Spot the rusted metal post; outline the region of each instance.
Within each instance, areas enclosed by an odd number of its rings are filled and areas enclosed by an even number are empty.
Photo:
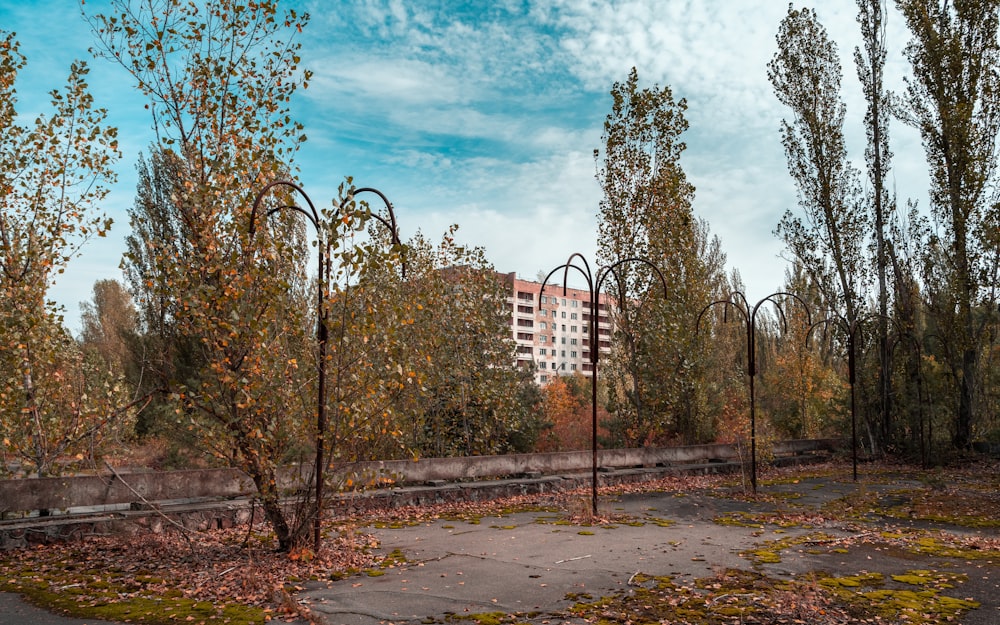
[[[756,494],[758,485],[757,474],[756,447],[755,378],[757,373],[756,354],[756,325],[757,313],[763,304],[768,303],[774,305],[784,324],[784,315],[778,298],[789,297],[799,302],[805,308],[807,323],[810,318],[809,307],[803,299],[793,293],[785,292],[779,292],[773,293],[759,300],[755,305],[751,306],[743,293],[739,291],[732,291],[726,299],[714,301],[706,305],[699,314],[696,323],[696,336],[699,331],[702,316],[711,308],[716,305],[723,305],[726,313],[730,307],[740,312],[746,327],[747,361],[747,370],[749,389],[750,416],[751,476],[752,493]],[[728,319],[724,312],[724,321]]]
[[[607,266],[599,266],[595,276],[591,271],[590,266],[585,257],[578,253],[573,253],[566,262],[551,271],[540,286],[539,295],[543,294],[549,279],[558,271],[563,270],[563,294],[567,294],[567,280],[570,268],[574,270],[582,276],[587,285],[590,315],[589,325],[590,333],[591,393],[592,407],[592,467],[592,512],[595,517],[598,513],[598,482],[597,405],[597,388],[599,353],[599,316],[600,296],[604,280],[613,275],[621,288],[622,282],[617,272],[617,268],[628,263],[642,263],[651,268],[663,286],[665,299],[667,294],[666,282],[660,270],[650,261],[637,257],[626,258]],[[619,287],[618,305],[622,305],[625,295]]]
[[[314,477],[315,481],[315,510],[313,522],[313,550],[318,554],[322,545],[322,519],[325,473],[324,451],[326,443],[327,418],[326,413],[326,373],[329,336],[326,301],[329,278],[328,262],[332,242],[312,201],[301,186],[292,181],[278,180],[268,184],[259,192],[252,206],[248,234],[252,242],[256,228],[256,216],[266,195],[274,189],[284,187],[300,196],[308,206],[308,211],[292,203],[267,210],[266,217],[286,209],[304,216],[314,227],[318,241],[317,264],[317,290],[316,305],[317,325],[316,334],[318,358],[317,367],[317,389],[315,455]],[[367,187],[351,190],[339,206],[341,212],[356,195],[363,192],[375,193],[383,200],[389,215],[389,221],[374,212],[373,217],[388,227],[394,244],[400,245],[400,241],[393,208],[384,194],[376,189]],[[402,271],[405,277],[405,263]]]

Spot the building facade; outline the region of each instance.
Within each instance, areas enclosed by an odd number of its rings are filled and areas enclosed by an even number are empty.
[[[596,332],[598,348],[602,356],[610,352],[612,325],[609,308],[610,297],[600,294],[596,322],[591,324],[590,298],[588,291],[547,284],[544,293],[540,292],[541,283],[519,279],[514,272],[501,276],[509,289],[507,301],[511,312],[511,332],[517,346],[517,361],[519,366],[530,366],[532,362],[537,366],[535,380],[542,386],[558,375],[570,375],[578,371],[587,376],[592,375],[591,352],[591,333]]]

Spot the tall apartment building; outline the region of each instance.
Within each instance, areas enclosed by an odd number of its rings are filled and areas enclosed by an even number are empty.
[[[518,279],[514,273],[500,275],[509,289],[508,302],[511,312],[511,329],[517,348],[518,366],[528,366],[533,361],[537,366],[535,381],[542,386],[558,375],[570,375],[577,371],[588,377],[592,374],[591,355],[591,322],[589,292],[580,289],[568,288],[564,291],[561,285],[546,284],[545,293],[540,293],[541,283]],[[601,293],[599,298],[596,328],[599,348],[602,356],[610,351],[612,326],[608,305],[611,299]]]

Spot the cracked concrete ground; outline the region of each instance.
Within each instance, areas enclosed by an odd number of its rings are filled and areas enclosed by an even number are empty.
[[[636,573],[670,577],[681,582],[712,576],[725,569],[755,570],[774,578],[791,578],[804,573],[823,571],[833,575],[856,575],[863,572],[878,572],[888,576],[916,569],[937,569],[966,574],[969,578],[949,595],[976,599],[982,606],[961,616],[962,625],[997,625],[1000,621],[1000,561],[966,559],[929,554],[923,555],[856,541],[858,531],[877,534],[886,527],[943,530],[960,535],[999,538],[997,528],[975,530],[933,522],[888,520],[871,514],[859,522],[824,521],[809,527],[801,524],[753,526],[753,521],[793,500],[795,509],[807,513],[863,489],[887,502],[905,498],[898,489],[920,483],[863,481],[826,477],[761,487],[773,503],[712,496],[710,492],[681,493],[655,492],[601,498],[601,515],[615,517],[615,524],[604,527],[566,524],[564,512],[530,511],[464,520],[439,519],[401,528],[361,528],[377,536],[380,553],[405,558],[392,567],[332,582],[310,582],[296,597],[313,612],[319,625],[360,625],[445,623],[487,613],[518,614],[517,623],[547,624],[591,622],[566,612],[576,599],[587,596],[595,599],[631,589],[629,582]],[[0,593],[0,625],[112,625],[89,619],[65,619],[26,605],[14,595]],[[778,562],[755,562],[740,554],[767,547],[768,541],[786,541],[787,547],[770,547],[781,555]],[[819,545],[795,544],[819,532],[824,536]],[[999,510],[986,510],[982,513],[996,521]],[[589,499],[582,498],[579,508],[589,509]],[[847,549],[833,548],[842,538]],[[719,524],[725,517],[737,522]]]
[[[969,625],[994,625],[1000,622],[1000,562],[965,562],[952,558],[916,557],[903,554],[888,555],[865,545],[852,546],[846,552],[798,548],[782,550],[780,563],[754,563],[740,555],[773,540],[792,540],[822,531],[829,541],[854,536],[856,526],[831,522],[819,527],[751,527],[716,523],[724,515],[769,512],[774,505],[714,497],[709,494],[644,493],[601,501],[601,515],[617,515],[623,521],[604,528],[564,524],[557,512],[521,512],[471,521],[441,519],[396,529],[373,529],[383,553],[401,552],[406,560],[392,568],[335,582],[310,584],[299,597],[325,624],[354,625],[429,623],[488,613],[518,614],[518,623],[585,623],[564,612],[581,595],[598,598],[628,589],[628,581],[637,573],[694,581],[729,568],[754,569],[774,577],[790,577],[815,570],[851,576],[863,571],[882,572],[888,576],[916,568],[946,567],[969,574],[969,581],[956,591],[975,598],[982,606],[966,614],[960,622]],[[771,487],[772,493],[794,493],[797,505],[811,510],[854,491],[859,485],[824,478]],[[868,484],[868,490],[891,487]],[[979,530],[995,537],[997,530]]]

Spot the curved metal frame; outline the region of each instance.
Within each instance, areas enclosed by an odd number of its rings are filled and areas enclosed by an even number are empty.
[[[258,211],[266,195],[274,189],[281,187],[287,187],[300,196],[308,206],[308,211],[295,204],[282,205],[268,210],[265,218],[283,210],[290,210],[304,216],[314,227],[318,241],[317,284],[317,325],[316,336],[318,351],[317,373],[318,379],[316,417],[317,422],[315,467],[313,472],[315,480],[315,515],[313,521],[313,534],[314,550],[318,555],[321,545],[322,516],[324,473],[324,450],[326,442],[326,367],[329,332],[327,322],[326,292],[330,275],[329,259],[332,242],[324,233],[320,216],[312,201],[301,186],[290,180],[277,180],[265,185],[255,198],[251,210],[248,237],[251,243],[254,239]],[[401,245],[393,206],[382,192],[373,188],[365,187],[351,190],[337,208],[342,212],[349,201],[362,192],[376,193],[383,201],[390,217],[388,221],[376,212],[370,215],[390,229],[394,245]],[[403,277],[405,278],[406,265],[404,260],[402,268]]]
[[[747,352],[747,369],[749,380],[749,392],[751,435],[751,479],[752,491],[755,495],[757,491],[756,430],[755,397],[755,377],[757,372],[756,357],[756,324],[757,314],[762,305],[769,302],[775,307],[783,324],[787,329],[787,321],[778,297],[790,297],[799,302],[806,311],[807,322],[811,324],[811,315],[807,303],[799,296],[789,292],[776,292],[766,296],[751,307],[745,295],[739,291],[732,291],[726,299],[713,301],[705,306],[697,317],[695,333],[699,333],[701,320],[704,314],[715,305],[724,305],[724,322],[728,322],[728,313],[729,307],[736,309],[742,315],[746,328]]]
[[[558,266],[549,273],[541,284],[539,291],[539,297],[543,294],[550,278],[559,271],[563,270],[563,295],[567,294],[567,280],[570,269],[576,270],[586,281],[588,289],[590,314],[589,327],[591,376],[592,426],[592,513],[596,516],[598,512],[598,484],[597,473],[598,465],[597,432],[597,387],[598,363],[600,358],[598,329],[599,307],[599,299],[604,280],[613,275],[619,286],[619,294],[623,296],[621,276],[617,272],[618,267],[628,263],[637,262],[645,264],[653,270],[662,284],[665,298],[667,297],[667,286],[661,271],[651,261],[638,257],[631,257],[620,260],[607,266],[599,266],[596,276],[592,273],[589,263],[581,253],[573,253],[564,264]],[[582,266],[575,264],[574,260],[579,260]]]

